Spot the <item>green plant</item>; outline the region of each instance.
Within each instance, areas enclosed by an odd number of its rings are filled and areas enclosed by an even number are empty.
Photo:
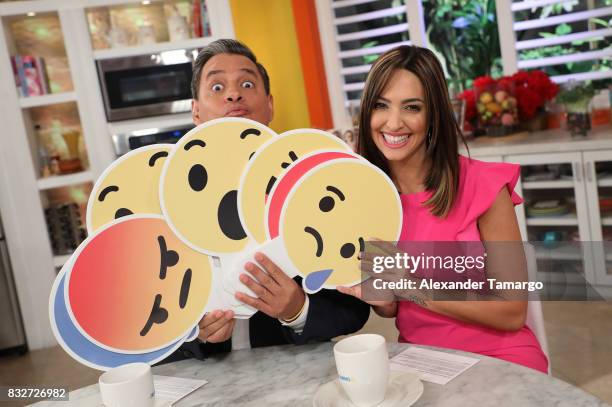
[[[447,73],[452,86],[460,91],[470,87],[473,79],[480,76],[501,76],[502,71],[495,3],[495,0],[423,0],[429,42],[444,60]]]
[[[363,59],[363,63],[366,65],[372,64],[379,56],[378,54],[372,54],[370,55],[366,55],[362,57]],[[365,43],[359,48],[364,49],[371,48],[375,46],[379,45],[379,42],[375,40]]]
[[[556,98],[557,103],[565,105],[568,112],[586,113],[590,101],[596,92],[595,86],[591,83],[586,84],[582,83],[569,83],[562,87]]]

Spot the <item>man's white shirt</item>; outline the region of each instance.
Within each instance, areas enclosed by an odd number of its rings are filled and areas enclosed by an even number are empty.
[[[232,336],[232,350],[249,349],[251,348],[250,342],[249,319],[236,319]],[[306,322],[309,305],[309,299],[308,295],[305,295],[305,302],[301,313],[298,318],[291,322],[285,322],[279,319],[281,324],[290,328],[295,332],[299,334],[302,332]]]

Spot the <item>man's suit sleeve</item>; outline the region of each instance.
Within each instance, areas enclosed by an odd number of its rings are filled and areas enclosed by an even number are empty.
[[[191,358],[203,360],[215,354],[230,352],[232,346],[231,339],[218,343],[202,343],[197,339],[193,341],[184,343],[174,352],[161,362],[159,364],[169,363]]]
[[[335,290],[323,289],[315,294],[309,294],[309,306],[306,323],[303,330],[300,334],[293,332],[290,328],[284,327],[285,332],[290,336],[291,342],[299,345],[311,342],[326,341],[337,336],[353,333],[361,329],[368,319],[370,311],[370,306],[366,303],[354,297],[343,294]]]

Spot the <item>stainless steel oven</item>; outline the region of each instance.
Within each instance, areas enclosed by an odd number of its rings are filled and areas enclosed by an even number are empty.
[[[194,127],[193,123],[192,124],[179,125],[163,128],[157,128],[138,130],[120,134],[113,134],[112,137],[114,150],[117,157],[137,148],[152,144],[164,143],[168,143],[172,144],[177,142],[181,137]]]
[[[190,86],[192,75],[192,63],[197,54],[197,50],[188,50],[182,49],[137,56],[97,60],[97,69],[102,92],[108,122],[190,111],[191,106],[191,95]]]

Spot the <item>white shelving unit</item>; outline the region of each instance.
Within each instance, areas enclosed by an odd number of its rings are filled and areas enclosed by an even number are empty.
[[[582,259],[582,253],[580,248],[575,245],[565,243],[561,243],[563,244],[555,245],[550,248],[538,247],[536,250],[536,259],[547,259],[568,260],[572,260],[577,261]]]
[[[578,219],[575,214],[568,214],[568,215],[552,217],[527,217],[526,222],[528,226],[578,226]]]
[[[73,102],[77,100],[76,93],[74,92],[64,92],[62,93],[50,94],[38,96],[22,97],[18,100],[21,108],[26,108],[39,107],[62,103]]]
[[[100,50],[93,51],[94,59],[98,60],[122,57],[126,57],[158,53],[180,49],[192,49],[199,48],[217,39],[216,37],[207,37],[203,38],[197,38],[174,42],[165,42],[147,45],[125,47]]]
[[[540,246],[536,252],[537,261],[560,265],[558,269],[563,270],[562,264],[579,267],[584,277],[576,275],[568,277],[577,284],[581,284],[584,278],[598,290],[612,297],[612,241],[604,242],[604,230],[609,237],[612,232],[612,213],[602,211],[599,205],[600,197],[612,197],[612,126],[601,126],[593,129],[587,138],[573,140],[565,130],[552,130],[530,135],[528,140],[509,137],[477,139],[469,143],[470,153],[476,158],[488,161],[503,161],[521,164],[523,174],[536,166],[552,165],[557,168],[564,166],[565,178],[546,181],[518,181],[517,192],[526,199],[526,204],[516,206],[516,213],[524,241],[530,236],[542,237],[546,232],[565,232],[565,239],[579,239],[584,245],[582,251],[576,244],[551,242],[551,250]],[[532,217],[527,216],[525,206],[536,200],[565,199],[571,212],[565,215]],[[541,274],[542,279],[550,278],[554,280],[555,266]]]
[[[554,180],[550,181],[527,181],[522,183],[523,190],[524,189],[568,189],[574,187],[574,182],[571,180]]]
[[[92,183],[115,158],[111,135],[118,132],[142,130],[152,127],[191,124],[191,114],[167,116],[107,124],[95,63],[96,59],[111,58],[202,47],[216,38],[234,38],[234,33],[229,0],[206,0],[211,30],[215,37],[199,38],[176,42],[162,42],[150,45],[98,50],[93,49],[87,17],[87,9],[120,6],[131,4],[140,7],[143,2],[134,0],[86,0],[78,1],[50,0],[0,2],[0,78],[0,121],[4,136],[0,154],[0,190],[10,192],[0,194],[0,205],[12,266],[29,348],[37,349],[55,345],[48,319],[48,298],[56,269],[68,261],[70,255],[53,255],[43,210],[47,194],[64,187]],[[19,97],[14,80],[9,57],[19,53],[12,37],[11,27],[12,21],[30,18],[26,15],[32,12],[39,16],[52,17],[58,20],[73,88],[64,92],[32,97]],[[76,107],[88,155],[89,167],[78,173],[41,178],[37,162],[36,133],[30,115],[31,111],[65,103],[73,103]],[[161,4],[161,0],[152,0],[152,4]]]
[[[38,187],[40,191],[56,188],[60,188],[68,186],[90,182],[94,181],[93,175],[91,171],[84,171],[74,174],[53,176],[39,179],[37,182]]]
[[[612,235],[612,213],[603,211],[599,206],[599,201],[601,197],[612,197],[612,185],[611,178],[606,176],[607,170],[612,170],[612,149],[609,150],[591,151],[583,153],[586,178],[586,190],[589,202],[590,221],[591,237],[593,241],[602,241],[605,237],[604,231],[607,230]],[[594,266],[596,270],[596,278],[598,283],[612,285],[612,243],[605,246],[594,244]],[[606,169],[602,178],[599,177],[602,167]]]

